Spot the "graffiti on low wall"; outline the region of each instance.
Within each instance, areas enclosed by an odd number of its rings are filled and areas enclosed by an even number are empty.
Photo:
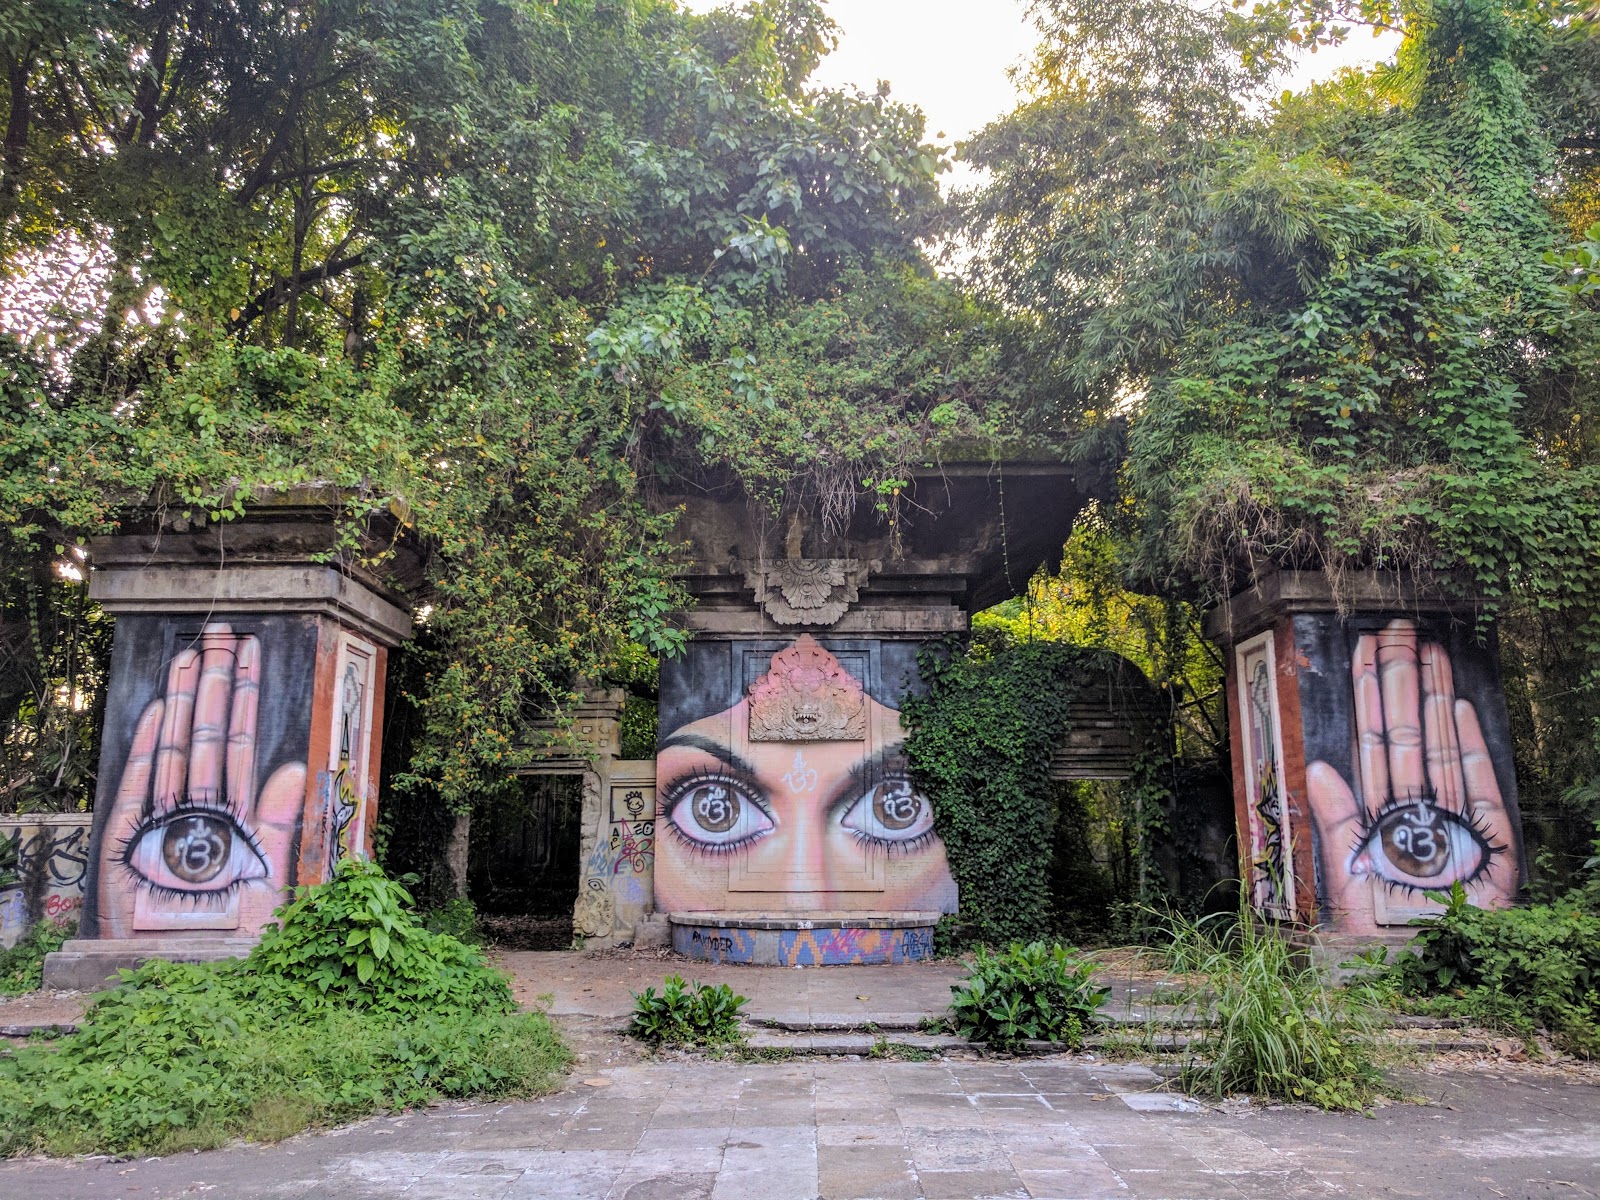
[[[588,937],[631,936],[634,925],[650,908],[656,859],[655,789],[652,782],[623,779],[613,782],[608,775],[603,782],[597,775],[589,786],[606,798],[585,824],[595,840],[584,864],[574,916],[575,933]],[[607,769],[638,770],[642,764],[611,764]],[[586,814],[596,806],[586,795]]]
[[[13,946],[31,924],[41,919],[62,922],[75,919],[82,906],[89,858],[90,813],[41,815],[0,818],[0,837],[15,849],[17,886],[0,893],[0,946]]]
[[[694,961],[737,964],[803,966],[897,963],[929,960],[933,957],[933,930],[932,926],[889,929],[855,928],[812,929],[758,929],[674,923],[672,933],[674,951]]]

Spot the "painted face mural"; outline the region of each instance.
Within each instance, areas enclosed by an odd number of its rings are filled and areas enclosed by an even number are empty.
[[[1461,881],[1478,905],[1509,904],[1518,885],[1517,829],[1499,778],[1479,705],[1458,695],[1458,666],[1472,670],[1474,690],[1485,695],[1480,662],[1454,663],[1446,645],[1420,636],[1415,622],[1396,620],[1356,638],[1349,665],[1355,736],[1354,760],[1344,772],[1327,757],[1312,759],[1307,766],[1307,790],[1326,900],[1342,932],[1374,932],[1382,926],[1402,924],[1418,911],[1438,911],[1427,899]],[[1316,751],[1308,736],[1307,759]]]
[[[934,832],[932,805],[908,777],[898,711],[873,699],[837,657],[807,635],[770,657],[770,665],[735,705],[679,725],[664,736],[657,759],[656,906],[667,911],[758,909],[816,910],[832,908],[955,911],[956,893],[942,843]]]
[[[103,825],[98,832],[96,905],[100,937],[123,937],[154,930],[256,930],[281,900],[293,845],[305,801],[306,769],[303,747],[298,760],[273,762],[265,779],[260,778],[264,661],[262,637],[213,622],[176,649],[165,672],[165,687],[138,712]],[[275,760],[284,748],[274,744]]]

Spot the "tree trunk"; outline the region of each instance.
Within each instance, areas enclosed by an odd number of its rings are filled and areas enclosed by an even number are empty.
[[[468,857],[471,817],[470,812],[459,812],[455,817],[446,850],[446,862],[452,877],[452,888],[454,897],[465,900],[468,896]]]

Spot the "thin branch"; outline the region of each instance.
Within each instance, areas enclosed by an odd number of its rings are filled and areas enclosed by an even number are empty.
[[[354,157],[320,164],[305,168],[275,172],[259,180],[255,185],[255,192],[277,183],[301,180],[357,166],[374,165],[376,161],[365,157]]]
[[[242,309],[238,318],[230,322],[229,329],[239,331],[253,321],[274,311],[307,284],[332,279],[359,265],[364,260],[365,250],[343,258],[331,258],[318,265],[298,271],[294,275],[278,281],[257,295]]]

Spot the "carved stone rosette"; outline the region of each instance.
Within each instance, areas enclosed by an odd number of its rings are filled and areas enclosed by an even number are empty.
[[[749,689],[749,741],[825,741],[864,740],[867,732],[867,708],[862,684],[848,673],[833,656],[808,634],[803,635],[789,648],[774,655],[768,672]]]
[[[765,564],[747,564],[744,569],[745,584],[753,589],[756,601],[777,624],[826,626],[837,622],[859,596],[859,587],[864,583],[874,564],[851,559],[795,559],[776,560]]]

